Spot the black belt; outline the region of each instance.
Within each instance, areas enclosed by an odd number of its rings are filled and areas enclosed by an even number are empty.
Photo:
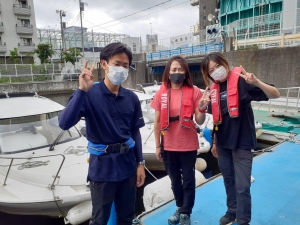
[[[107,145],[107,147],[105,151],[107,153],[116,153],[127,154],[129,151],[129,146],[127,144],[123,143],[116,143],[118,144],[113,144]]]
[[[179,120],[179,115],[174,117],[169,117],[169,122],[174,122],[178,120]]]
[[[169,122],[174,122],[178,120],[179,120],[179,114],[178,116],[170,117],[169,118]],[[193,120],[193,116],[191,116],[191,120]]]

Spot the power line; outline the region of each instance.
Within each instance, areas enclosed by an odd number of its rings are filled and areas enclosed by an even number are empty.
[[[74,24],[77,23],[78,19],[79,21],[79,12],[76,17],[72,19],[69,23],[69,25],[70,27],[72,23],[73,24],[74,22]]]
[[[106,29],[104,29],[102,30],[106,30],[116,34],[120,34],[122,33],[117,33],[113,31]],[[93,25],[95,25],[95,24],[91,22],[86,20],[86,19],[83,18],[83,20]],[[100,28],[99,27],[99,29],[100,29]],[[102,29],[102,28],[101,27],[101,29]]]
[[[110,25],[108,26],[95,29],[95,30],[104,29],[114,26],[121,24],[125,22],[126,22],[138,19],[152,14],[168,9],[172,8],[185,3],[188,2],[190,2],[190,0],[186,1],[185,1],[169,7],[167,7],[163,9],[153,12],[150,13],[145,15],[141,16],[131,19],[121,22],[120,22],[116,24]],[[89,26],[88,28],[90,28]]]
[[[71,1],[73,0],[68,0],[70,1],[68,6],[63,7],[67,10],[70,10],[67,8],[71,8],[69,7],[73,8],[75,2],[75,6],[76,4],[76,0]]]
[[[67,12],[71,10],[72,9],[77,6],[76,4],[72,6],[72,7],[65,11]]]
[[[170,0],[163,2],[147,8],[137,12],[127,15],[123,17],[121,17],[117,19],[101,24],[90,27],[88,28],[92,28],[98,26],[104,25],[112,22],[117,21],[121,19],[126,18],[139,13],[150,9],[153,8],[158,7],[156,6],[162,5],[166,3],[172,1]]]

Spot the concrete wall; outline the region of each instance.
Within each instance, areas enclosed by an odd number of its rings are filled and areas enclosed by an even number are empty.
[[[0,92],[5,91],[3,90],[10,92],[10,93],[19,92],[36,92],[41,95],[53,94],[68,93],[69,93],[78,88],[78,81],[67,81],[61,82],[63,81],[55,82],[51,82],[53,81],[49,82],[38,82],[22,83],[4,84],[0,84]]]
[[[276,48],[264,49],[248,51],[242,51],[228,52],[224,54],[229,61],[231,66],[237,66],[242,65],[245,69],[245,70],[255,74],[258,78],[267,83],[274,84],[277,88],[281,88],[290,87],[300,86],[300,47],[288,47],[284,48]]]

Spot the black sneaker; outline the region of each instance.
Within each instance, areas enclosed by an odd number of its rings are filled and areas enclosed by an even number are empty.
[[[171,225],[175,225],[179,223],[180,219],[180,215],[178,211],[178,209],[177,209],[172,216],[168,219],[168,223]]]
[[[233,213],[226,212],[226,214],[220,218],[220,225],[230,225],[234,223],[235,221],[236,223],[236,214],[231,214]]]
[[[191,225],[191,221],[189,216],[186,214],[180,214],[180,218],[179,225]]]

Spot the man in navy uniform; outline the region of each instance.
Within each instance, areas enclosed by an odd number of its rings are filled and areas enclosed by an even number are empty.
[[[65,109],[59,114],[59,125],[61,129],[66,130],[73,126],[79,121],[81,117],[85,117],[86,125],[86,135],[88,142],[88,149],[90,156],[88,179],[90,186],[93,209],[90,225],[106,225],[109,219],[112,204],[114,201],[117,217],[117,221],[118,225],[131,225],[134,217],[136,188],[144,185],[145,175],[142,152],[142,143],[139,128],[144,127],[144,122],[141,108],[139,100],[136,94],[129,90],[122,87],[121,84],[128,78],[128,71],[132,61],[132,53],[126,46],[121,43],[112,43],[103,48],[100,54],[100,62],[102,67],[105,71],[105,78],[98,83],[94,85],[93,66],[89,71],[87,61],[79,78],[79,89],[74,92],[69,101]]]

